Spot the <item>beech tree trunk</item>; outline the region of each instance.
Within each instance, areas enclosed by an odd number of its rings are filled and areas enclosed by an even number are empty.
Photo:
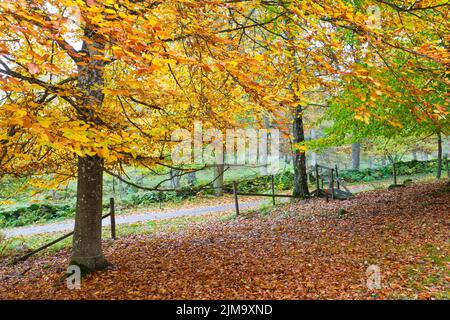
[[[389,159],[391,163],[392,167],[392,171],[393,175],[394,185],[397,185],[397,168],[396,159],[392,156],[388,156]]]
[[[103,160],[95,155],[94,157],[78,157],[78,164],[77,199],[76,206],[75,225],[73,243],[72,259],[71,264],[75,264],[81,266],[86,271],[92,271],[104,268],[107,264],[102,252],[101,234],[102,222],[102,201],[103,169]]]
[[[101,238],[102,228],[102,204],[103,182],[103,159],[97,156],[83,156],[78,158],[77,198],[71,264],[79,265],[84,273],[90,272],[104,268],[109,265],[103,255]],[[103,36],[86,27],[84,31],[85,35],[91,41],[83,41],[82,50],[89,58],[88,63],[78,65],[78,73],[77,86],[80,93],[77,101],[78,107],[77,111],[79,119],[96,126],[102,126],[102,121],[97,112],[102,106],[104,95],[102,91],[104,82],[103,78],[105,62],[100,59],[96,59],[95,56],[104,54]]]
[[[216,197],[219,197],[223,195],[224,174],[224,164],[219,164],[214,167],[214,178],[215,180],[213,184],[214,186],[214,192]]]
[[[441,179],[442,175],[443,152],[442,143],[442,136],[440,132],[438,135],[438,149],[437,168],[437,179]]]
[[[396,163],[394,160],[392,164],[393,168],[393,172],[394,184],[397,185],[397,168]]]
[[[359,170],[360,168],[360,156],[361,144],[358,142],[352,144],[352,168],[355,170]]]
[[[196,182],[197,178],[196,179],[196,174],[195,172],[192,172],[188,173],[187,177],[188,181],[188,185],[190,186],[194,186]]]
[[[169,173],[170,175],[170,180],[171,188],[175,189],[179,187],[181,178],[179,170],[171,169]]]
[[[294,180],[294,189],[293,196],[300,198],[306,198],[309,194],[308,186],[307,181],[306,160],[306,156],[305,152],[301,152],[298,150],[294,150],[294,171],[295,175]],[[294,143],[299,143],[305,141],[304,127],[303,122],[302,107],[298,105],[295,111],[293,123],[293,127]]]

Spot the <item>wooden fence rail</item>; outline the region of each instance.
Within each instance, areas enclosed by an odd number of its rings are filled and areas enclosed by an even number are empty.
[[[316,187],[315,193],[317,197],[324,196],[327,201],[329,201],[330,195],[333,200],[337,199],[344,200],[350,198],[352,194],[345,184],[345,181],[341,178],[339,174],[339,170],[337,165],[333,168],[328,167],[316,164],[314,167],[314,176]],[[328,184],[328,190],[324,185],[326,179]]]
[[[233,192],[234,196],[235,204],[236,215],[239,216],[240,212],[239,205],[239,200],[238,196],[247,196],[264,197],[268,197],[272,198],[272,202],[274,206],[276,203],[276,198],[295,198],[295,196],[291,195],[279,194],[275,194],[275,192],[274,175],[271,175],[271,192],[270,194],[266,194],[246,192],[238,192],[238,182],[234,181],[233,184]]]
[[[40,247],[18,258],[13,261],[13,264],[26,260],[32,256],[67,238],[73,235],[74,231],[71,232],[66,234]],[[108,217],[110,217],[111,225],[111,237],[116,240],[116,234],[115,213],[114,198],[110,198],[110,212],[102,216],[102,220]]]

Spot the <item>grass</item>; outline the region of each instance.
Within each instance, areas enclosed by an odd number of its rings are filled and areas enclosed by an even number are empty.
[[[365,185],[369,186],[374,190],[384,189],[388,187],[394,183],[393,176],[389,178],[385,178],[370,182],[359,182],[347,183],[347,186]],[[397,177],[397,182],[402,183],[406,180],[410,179],[414,182],[430,182],[436,179],[435,173],[429,174],[423,174],[405,175],[401,175]]]

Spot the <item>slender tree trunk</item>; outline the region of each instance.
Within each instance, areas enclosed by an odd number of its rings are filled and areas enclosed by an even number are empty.
[[[305,152],[301,152],[298,150],[294,150],[294,171],[295,175],[294,180],[294,190],[293,195],[299,198],[303,198],[308,197],[309,193],[307,181],[306,162],[306,156]],[[303,117],[302,113],[303,111],[301,106],[297,106],[294,116],[293,125],[294,144],[300,143],[305,141],[304,127],[303,122]]]
[[[84,156],[78,158],[78,172],[77,199],[71,263],[81,266],[83,272],[89,272],[104,268],[108,264],[102,253],[102,244],[101,240],[102,226],[103,161],[99,156]],[[82,50],[89,58],[88,63],[78,65],[78,79],[77,83],[80,94],[77,102],[79,119],[96,126],[102,126],[102,121],[97,115],[97,111],[101,109],[104,97],[103,91],[103,84],[104,62],[95,56],[104,55],[104,48],[102,36],[87,26],[84,31],[86,36],[91,41],[83,41]]]
[[[196,178],[196,174],[195,172],[192,172],[188,173],[187,177],[188,181],[188,185],[192,187],[193,186],[195,185],[197,179]]]
[[[397,167],[395,158],[391,156],[389,156],[389,159],[392,165],[393,177],[394,181],[394,185],[397,185]]]
[[[395,160],[392,162],[393,170],[394,184],[397,185],[397,168]]]
[[[441,179],[442,175],[442,166],[443,160],[442,162],[443,157],[442,138],[442,136],[440,132],[438,135],[438,149],[437,168],[437,179]]]
[[[391,155],[392,154],[386,153],[387,157],[389,160],[391,162],[393,175],[394,185],[397,185],[397,170],[396,157]]]
[[[216,197],[220,197],[223,196],[224,173],[224,164],[219,164],[214,167],[214,178],[215,180],[213,184],[214,186],[214,192]]]
[[[181,178],[179,174],[180,174],[180,172],[179,170],[171,169],[169,173],[170,174],[170,178],[171,188],[175,189],[179,187]]]
[[[352,168],[355,170],[359,170],[360,168],[360,156],[361,144],[358,142],[352,144]]]

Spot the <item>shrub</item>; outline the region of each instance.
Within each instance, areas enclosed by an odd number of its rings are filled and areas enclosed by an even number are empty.
[[[271,176],[263,176],[257,178],[253,180],[246,180],[239,182],[239,192],[250,193],[265,192],[271,189]],[[293,188],[294,182],[294,174],[289,171],[284,171],[275,175],[274,176],[274,185],[277,190],[289,190]]]
[[[368,182],[380,179],[392,177],[392,165],[387,166],[375,169],[351,170],[343,170],[339,172],[340,178],[344,179],[347,182]],[[435,172],[437,168],[437,160],[432,160],[430,161],[421,161],[399,162],[396,164],[397,170],[397,175],[406,175],[423,174],[427,174]]]
[[[74,208],[69,205],[60,205],[38,204],[31,204],[33,205],[18,207],[20,208],[11,208],[0,210],[0,227],[17,227],[40,222],[44,222],[48,221],[67,217],[72,216],[74,212]]]
[[[125,202],[127,204],[133,206],[143,206],[160,202],[177,201],[181,200],[186,199],[193,196],[194,192],[189,189],[182,189],[178,191],[163,192],[151,191],[143,193],[137,193],[129,195]]]

